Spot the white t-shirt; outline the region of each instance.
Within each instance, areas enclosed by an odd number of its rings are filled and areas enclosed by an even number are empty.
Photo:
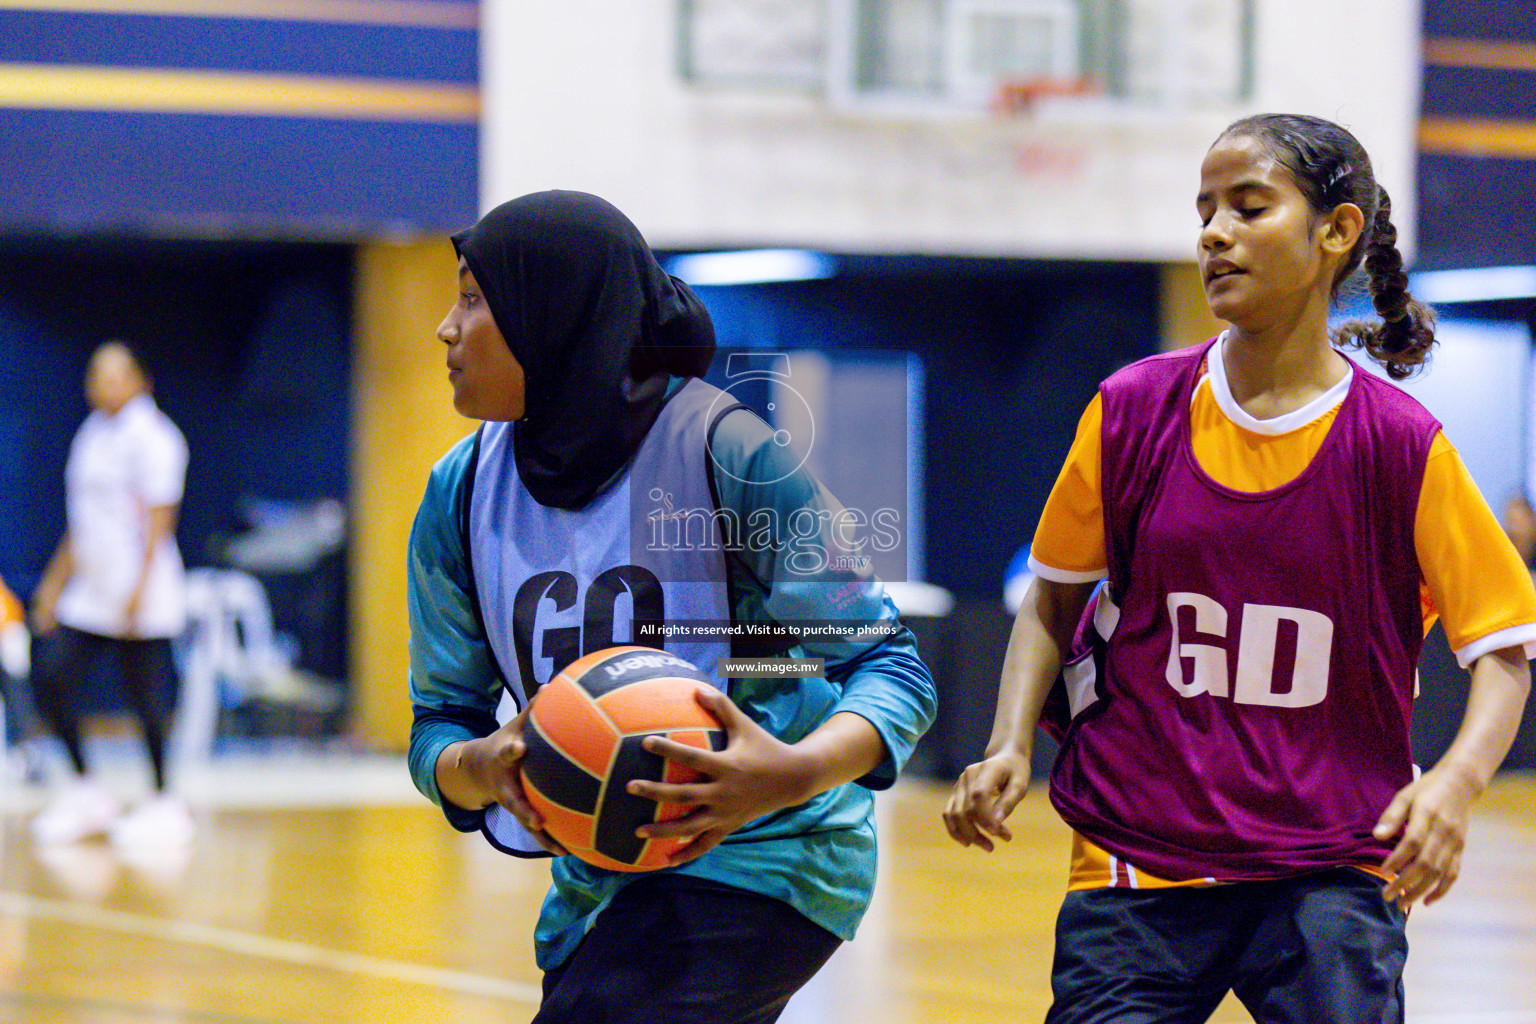
[[[146,394],[131,399],[113,416],[97,410],[88,416],[74,438],[66,468],[66,509],[74,569],[60,596],[56,613],[58,622],[79,630],[116,638],[128,634],[125,609],[143,568],[149,509],[180,504],[188,455],[184,436]],[[133,635],[146,638],[175,636],[185,625],[184,568],[173,535],[158,543],[147,575]]]

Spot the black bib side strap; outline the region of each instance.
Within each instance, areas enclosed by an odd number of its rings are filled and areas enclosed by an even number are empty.
[[[741,636],[737,632],[736,577],[732,550],[727,546],[723,551],[727,588],[727,597],[732,623],[731,654],[732,659],[760,659],[782,655],[799,643],[798,638],[792,631],[776,622],[769,623],[774,629],[770,634],[762,636]],[[707,429],[705,451],[707,481],[716,514],[723,509],[714,470],[713,442],[716,431],[724,417],[738,409],[751,409],[747,405],[738,402],[724,408],[715,415]]]

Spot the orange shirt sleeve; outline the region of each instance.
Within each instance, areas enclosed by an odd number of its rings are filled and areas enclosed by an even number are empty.
[[[1030,562],[1031,570],[1038,576],[1058,583],[1082,583],[1105,578],[1107,574],[1107,552],[1101,495],[1102,399],[1097,393],[1080,418],[1075,438],[1045,506],[1032,543]]]
[[[1536,591],[1530,574],[1450,442],[1440,432],[1433,441],[1425,471],[1415,520],[1415,546],[1423,577],[1427,625],[1437,612],[1443,623],[1449,644],[1464,668],[1486,653],[1509,647],[1524,646],[1528,657],[1536,654]]]
[[[0,582],[0,628],[24,621],[24,609],[19,601],[3,582]]]

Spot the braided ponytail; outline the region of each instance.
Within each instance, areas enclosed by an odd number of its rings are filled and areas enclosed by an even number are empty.
[[[1315,212],[1326,215],[1343,203],[1354,203],[1366,216],[1367,226],[1333,281],[1333,297],[1363,260],[1368,277],[1368,287],[1381,322],[1350,321],[1334,332],[1333,342],[1340,347],[1362,347],[1371,358],[1383,364],[1392,380],[1406,379],[1422,366],[1435,342],[1433,309],[1411,297],[1402,258],[1396,246],[1397,231],[1390,218],[1391,203],[1386,190],[1377,185],[1368,155],[1354,135],[1333,122],[1307,115],[1259,114],[1235,122],[1222,134],[1251,136],[1265,143],[1281,163],[1289,169]]]
[[[1412,298],[1408,290],[1408,278],[1396,245],[1397,231],[1390,219],[1391,203],[1386,190],[1377,186],[1378,200],[1364,260],[1374,307],[1382,322],[1351,321],[1341,326],[1333,336],[1338,346],[1363,348],[1371,358],[1383,364],[1392,380],[1401,380],[1410,376],[1423,365],[1435,343],[1435,314],[1429,306]]]

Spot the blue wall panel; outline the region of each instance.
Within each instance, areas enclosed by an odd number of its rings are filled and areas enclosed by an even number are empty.
[[[200,16],[137,15],[126,1],[120,13],[0,10],[0,194],[0,231],[33,233],[119,231],[152,235],[363,238],[398,232],[441,233],[470,223],[478,213],[478,35],[473,4],[441,2],[410,7],[415,24],[388,24],[389,10],[350,7],[354,21],[225,18],[212,3]]]
[[[1501,0],[1428,0],[1423,14],[1427,54],[1420,114],[1435,127],[1419,157],[1419,268],[1444,269],[1536,263],[1536,229],[1526,212],[1536,188],[1536,160],[1529,159],[1536,134],[1536,4]],[[1492,134],[1483,126],[1491,121],[1500,129]]]
[[[0,109],[0,137],[8,140],[0,155],[0,223],[38,230],[146,229],[156,233],[361,236],[401,226],[430,233],[457,230],[477,216],[478,130],[475,126],[192,115],[131,114]]]
[[[1437,269],[1536,264],[1536,222],[1527,213],[1532,195],[1536,195],[1536,162],[1433,154],[1424,153],[1419,156],[1420,223],[1418,269]]]
[[[1425,67],[1421,111],[1426,116],[1521,120],[1536,116],[1536,72],[1438,66]]]
[[[365,25],[152,16],[0,11],[0,61],[144,67],[191,68],[475,83],[477,76],[477,33],[470,30],[446,30],[412,26]]]
[[[1424,16],[1425,35],[1483,39],[1517,39],[1536,40],[1536,5],[1522,0],[1426,0]]]

